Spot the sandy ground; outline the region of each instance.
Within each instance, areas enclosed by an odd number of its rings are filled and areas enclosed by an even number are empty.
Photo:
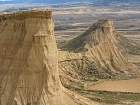
[[[123,92],[129,92],[140,93],[140,78],[136,78],[138,79],[125,80],[111,81],[107,81],[100,83],[99,84],[88,87],[89,90],[95,90],[108,91]]]

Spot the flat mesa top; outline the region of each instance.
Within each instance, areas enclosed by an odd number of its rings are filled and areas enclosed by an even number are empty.
[[[4,14],[5,13],[0,14],[0,21],[6,20],[9,19],[19,19],[34,18],[52,18],[52,11],[50,10],[31,10],[29,11],[24,11],[12,13],[8,13]]]

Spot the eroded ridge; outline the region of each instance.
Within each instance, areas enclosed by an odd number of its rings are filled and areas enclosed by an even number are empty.
[[[55,65],[57,64],[57,60],[51,64],[49,62],[45,63],[45,59],[49,59],[49,56],[54,56],[54,60],[55,58],[55,50],[56,50],[55,45],[55,40],[53,36],[53,28],[52,15],[51,11],[26,11],[28,12],[24,12],[9,14],[2,14],[0,17],[0,48],[1,46],[0,63],[1,66],[0,71],[1,73],[0,78],[1,92],[0,96],[1,100],[1,105],[10,105],[15,103],[19,105],[28,105],[39,104],[42,94],[43,89],[46,93],[45,89],[47,85],[49,85],[54,83],[52,82],[50,77],[48,84],[44,82],[46,80],[44,76],[48,76],[44,74],[48,70],[48,66],[51,65]],[[55,48],[50,51],[54,52],[50,54],[53,54],[48,56],[48,55],[47,51],[51,49],[45,50],[44,48],[50,45],[47,44],[51,44]],[[50,90],[50,86],[48,86],[48,89],[51,94],[57,94],[57,92],[53,92],[53,90]],[[58,66],[51,68],[51,66],[50,67],[50,69],[54,69]],[[59,88],[59,84],[57,84],[58,86]],[[54,78],[55,80],[55,75]]]
[[[122,36],[116,31],[112,21],[108,20],[99,20],[98,22],[94,24],[85,32],[81,35],[65,43],[65,44],[61,49],[59,52],[60,63],[59,64],[61,69],[64,73],[67,76],[64,76],[64,82],[66,78],[70,79],[72,81],[86,80],[107,79],[124,79],[139,76],[139,72],[136,66],[128,61],[128,54],[125,47],[121,42],[122,40]]]
[[[0,93],[0,104],[3,105],[98,105],[94,102],[75,93],[64,88],[60,81],[59,75],[57,50],[56,43],[54,35],[54,26],[52,18],[52,12],[48,10],[46,11],[35,10],[33,11],[29,11],[17,13],[5,14],[1,14],[0,19],[0,57],[0,88],[1,86]]]

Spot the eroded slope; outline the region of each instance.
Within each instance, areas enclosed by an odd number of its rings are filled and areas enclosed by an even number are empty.
[[[137,77],[139,74],[139,72],[136,66],[128,61],[128,55],[126,49],[122,43],[122,38],[119,34],[115,29],[113,25],[113,22],[108,20],[100,20],[88,29],[86,32],[79,36],[71,40],[64,45],[59,52],[60,59],[59,60],[59,66],[68,79],[75,81],[82,80],[89,80],[104,79],[124,79],[133,77]],[[73,80],[73,78],[75,79],[77,80]],[[70,77],[67,76],[69,75]]]
[[[0,72],[0,88],[1,86],[0,95],[0,104],[3,105],[97,105],[93,102],[92,101],[64,88],[61,83],[59,77],[57,52],[56,43],[54,36],[54,28],[52,18],[52,12],[47,10],[48,11],[40,10],[42,11],[35,10],[37,11],[29,11],[18,13],[8,14],[4,14],[0,15]]]

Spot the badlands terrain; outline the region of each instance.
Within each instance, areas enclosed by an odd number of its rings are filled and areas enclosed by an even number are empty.
[[[1,105],[140,105],[140,27],[140,7],[138,6],[106,6],[94,6],[90,4],[81,4],[80,6],[76,5],[50,6],[53,12],[46,10],[38,10],[38,7],[33,6],[29,8],[19,8],[18,10],[22,10],[25,12],[18,12],[15,8],[2,10],[0,18],[0,43],[1,49],[0,60],[0,70],[1,74],[0,81],[1,89],[0,93]],[[18,13],[13,13],[14,10]],[[40,7],[44,9],[44,6]]]
[[[140,55],[140,27],[140,19],[139,21],[140,15],[140,11],[139,13],[140,8],[138,6],[132,7],[134,6],[116,6],[114,7],[110,6],[106,7],[104,6],[98,7],[91,5],[84,5],[78,6],[74,5],[70,6],[58,7],[54,8],[55,29],[55,33],[60,51],[60,56],[64,50],[69,52],[67,59],[71,59],[76,62],[68,61],[62,64],[67,65],[64,71],[67,69],[73,71],[68,74],[72,75],[74,71],[72,67],[67,66],[73,65],[77,65],[77,70],[83,68],[79,66],[83,63],[82,61],[80,65],[76,60],[84,56],[77,53],[81,52],[76,50],[80,50],[86,42],[84,36],[86,37],[93,34],[93,38],[89,37],[87,43],[94,43],[99,41],[103,34],[101,31],[97,33],[98,29],[93,29],[99,27],[95,24],[100,24],[101,20],[112,20],[114,24],[110,27],[115,28],[116,33],[119,33],[120,37],[116,40],[120,42],[119,49],[118,48],[117,55],[120,51],[124,50],[123,54],[132,67],[131,63],[136,66],[132,69],[139,75]],[[126,73],[126,75],[122,74],[122,76],[116,75],[120,77],[115,78],[110,76],[106,78],[103,78],[108,71],[101,73],[100,72],[98,76],[94,74],[96,71],[93,72],[93,66],[91,66],[92,69],[86,72],[87,68],[85,69],[75,76],[76,80],[70,80],[77,82],[72,82],[71,85],[65,85],[69,88],[81,94],[86,97],[103,104],[112,105],[135,105],[133,104],[140,105],[140,89],[139,83],[140,85],[139,77],[134,80],[132,76],[128,77],[130,73]],[[108,45],[102,44],[105,46],[100,45],[105,51],[101,50],[96,52],[96,48],[93,48],[94,54],[100,54],[104,57],[106,52],[107,55],[108,48],[104,49]],[[81,81],[77,80],[78,76],[79,77]],[[64,49],[63,47],[68,48],[69,49]],[[91,58],[90,54],[86,54],[90,56],[90,60]],[[107,58],[101,58],[106,60]],[[125,70],[120,68],[119,70]],[[80,78],[81,74],[83,78]],[[120,58],[118,61],[121,62]],[[78,55],[75,55],[75,51],[76,53]],[[125,69],[128,67],[126,65]],[[96,55],[94,56],[100,56]],[[98,71],[99,73],[99,68]]]

